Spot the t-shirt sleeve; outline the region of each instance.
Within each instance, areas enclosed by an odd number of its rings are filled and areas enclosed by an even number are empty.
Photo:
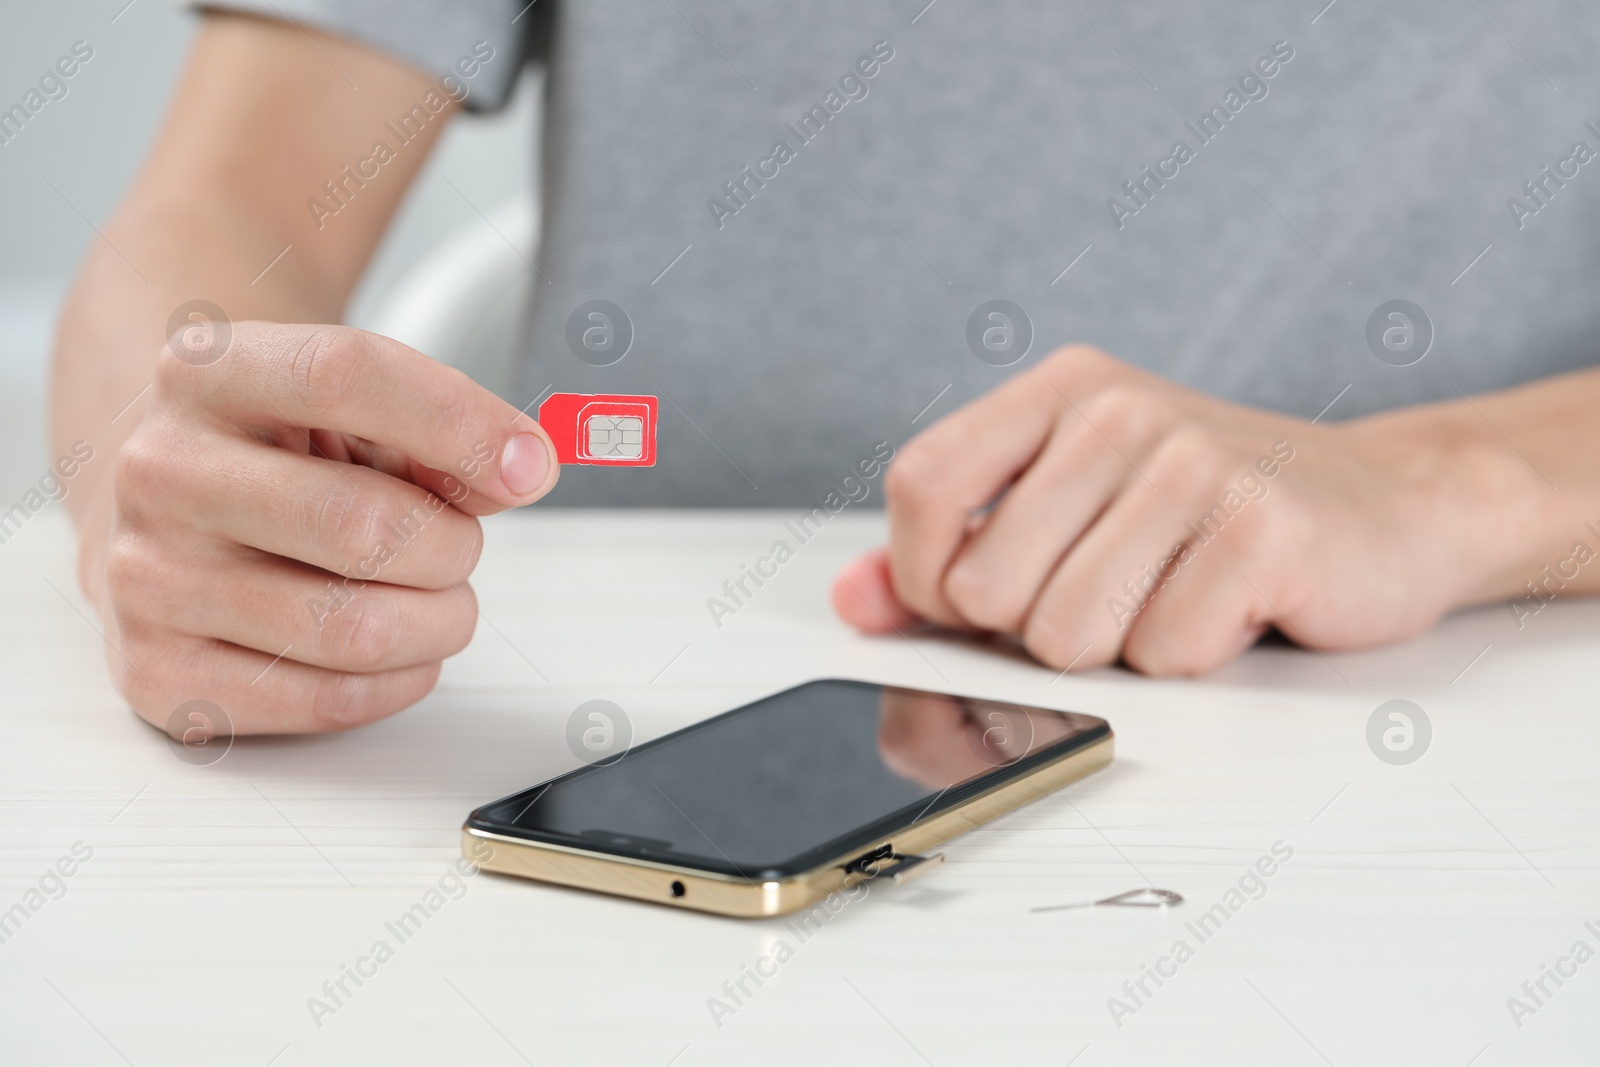
[[[241,12],[277,20],[284,20],[348,38],[387,53],[439,79],[449,76],[466,89],[464,107],[478,112],[500,109],[507,101],[523,64],[542,47],[543,10],[551,0],[368,0],[188,0],[191,9]]]

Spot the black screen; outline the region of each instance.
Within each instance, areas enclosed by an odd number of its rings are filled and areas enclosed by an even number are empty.
[[[925,817],[1109,733],[1103,720],[1083,715],[851,681],[824,680],[790,689],[636,748],[614,763],[587,767],[476,811],[469,824],[481,829],[760,879],[796,874],[909,821]]]

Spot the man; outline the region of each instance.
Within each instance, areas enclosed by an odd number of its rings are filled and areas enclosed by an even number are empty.
[[[117,686],[154,723],[195,696],[226,706],[241,733],[348,728],[413,704],[472,635],[480,516],[545,497],[558,478],[544,431],[518,410],[547,388],[661,395],[661,464],[648,470],[567,470],[552,503],[810,506],[886,451],[889,546],[847,567],[833,589],[840,615],[866,632],[928,622],[1013,635],[1051,669],[1124,662],[1152,674],[1201,672],[1233,657],[1270,628],[1323,651],[1405,638],[1461,605],[1600,589],[1587,521],[1600,518],[1600,373],[1592,369],[1599,134],[1580,107],[1600,86],[1582,27],[1527,16],[1507,30],[1456,4],[1308,11],[1298,5],[810,4],[330,0],[211,4],[149,164],[89,256],[61,321],[54,394],[56,440],[108,446],[75,494],[84,586],[105,620]],[[540,272],[520,391],[504,400],[398,343],[333,325],[387,223],[452,111],[498,107],[528,59],[548,64]],[[632,336],[622,360],[571,340],[592,320]],[[337,613],[305,610],[348,577],[367,584]],[[416,532],[401,549],[384,544],[384,525],[413,515]],[[596,299],[622,311],[589,320]]]

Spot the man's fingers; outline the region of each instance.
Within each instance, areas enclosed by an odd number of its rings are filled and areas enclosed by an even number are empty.
[[[1211,522],[1191,526],[1184,551],[1176,558],[1158,593],[1131,623],[1122,653],[1129,665],[1144,673],[1158,676],[1202,674],[1234,658],[1255,642],[1274,620],[1274,614],[1262,593],[1281,601],[1284,595],[1268,581],[1275,568],[1267,555],[1270,548],[1270,503],[1250,506],[1216,529]],[[1252,586],[1250,570],[1257,571]]]
[[[887,472],[885,484],[894,582],[900,599],[923,616],[948,625],[962,624],[961,614],[944,596],[944,575],[968,533],[973,512],[989,504],[1035,459],[1064,413],[1120,376],[1136,383],[1148,377],[1093,349],[1075,345],[1060,352],[944,419],[906,445]]]
[[[949,625],[959,625],[962,616],[943,597],[943,576],[967,534],[973,513],[987,504],[1027,466],[1048,437],[1055,410],[1038,397],[1003,388],[947,418],[906,445],[888,469],[884,479],[890,535],[891,574],[896,597],[923,617]]]
[[[169,503],[188,511],[199,528],[220,538],[308,564],[345,578],[436,589],[459,585],[468,578],[481,553],[482,535],[478,520],[451,507],[448,501],[418,486],[361,465],[331,461],[283,449],[262,448],[248,441],[219,435],[212,438],[203,470],[192,471],[189,477],[169,480]],[[465,495],[465,487],[457,481],[456,494]]]
[[[313,666],[360,673],[373,673],[437,662],[462,650],[470,642],[477,618],[476,599],[467,585],[430,591],[377,583],[348,582],[304,565],[265,557],[232,562],[228,580],[202,596],[176,595],[166,605],[152,605],[173,630],[195,636],[213,638]]]
[[[843,621],[859,631],[872,634],[893,632],[916,622],[918,616],[897,599],[889,571],[889,557],[887,548],[877,548],[846,565],[835,578],[831,592],[834,609]]]
[[[535,421],[457,371],[393,340],[346,327],[235,323],[229,354],[214,364],[196,367],[174,357],[162,360],[160,386],[206,410],[248,425],[276,431],[287,427],[339,431],[403,452],[427,468],[448,474],[500,507],[518,506],[539,498],[555,483],[559,470],[547,437]]]
[[[1048,445],[1026,473],[1011,487],[983,526],[970,537],[946,575],[944,589],[947,598],[968,622],[983,629],[1018,634],[1031,606],[1059,561],[1119,489],[1140,476],[1125,456],[1109,443],[1100,430],[1071,409],[1063,413]],[[1143,439],[1121,445],[1126,452],[1143,453]]]
[[[409,460],[405,477],[414,484],[441,498],[448,500],[456,511],[470,516],[479,517],[494,514],[504,509],[501,505],[484,494],[470,491],[454,474],[429,467],[415,460]]]
[[[1255,643],[1270,626],[1263,618],[1270,613],[1264,601],[1246,582],[1242,573],[1223,567],[1207,568],[1207,573],[1193,572],[1186,565],[1133,623],[1122,652],[1128,664],[1142,673],[1155,676],[1200,675],[1231,660]]]
[[[1058,669],[1076,661],[1081,669],[1115,662],[1132,627],[1153,595],[1159,599],[1161,583],[1178,564],[1186,534],[1185,525],[1218,478],[1211,476],[1204,454],[1194,453],[1186,440],[1169,441],[1145,466],[1149,479],[1134,477],[1069,552],[1045,584],[1022,630],[1024,644],[1033,655]]]
[[[484,516],[503,510],[502,506],[479,493],[472,493],[455,474],[429,467],[401,451],[346,434],[314,429],[308,434],[311,444],[309,454],[338,461],[359,464],[417,485],[452,503],[457,510],[473,516]]]
[[[236,735],[326,732],[347,729],[383,718],[416,703],[434,687],[442,665],[437,662],[375,673],[358,673],[327,670],[219,641],[167,636],[159,649],[129,643],[123,651],[144,673],[121,670],[125,692],[140,717],[165,731],[175,710],[191,700],[206,700],[223,709]]]

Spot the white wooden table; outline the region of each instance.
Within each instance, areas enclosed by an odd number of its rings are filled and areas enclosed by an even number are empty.
[[[779,535],[786,513],[541,512],[493,520],[476,584],[486,622],[428,700],[386,722],[340,736],[241,741],[214,766],[187,765],[115,696],[74,582],[68,524],[53,508],[0,548],[0,908],[26,911],[0,948],[0,1063],[99,1064],[608,1063],[660,1066],[841,1060],[891,1064],[1543,1064],[1600,1062],[1600,959],[1583,963],[1516,1025],[1506,1003],[1581,940],[1600,951],[1600,603],[1555,602],[1519,632],[1505,607],[1458,616],[1409,646],[1334,657],[1270,646],[1203,680],[1156,682],[1111,669],[1064,679],[1005,651],[934,639],[858,639],[831,618],[824,591],[835,566],[882,535],[876,515],[841,515],[719,630],[704,602]],[[480,874],[403,944],[384,925],[426,897],[458,855],[457,829],[469,808],[576,765],[563,734],[570,711],[592,697],[616,701],[642,740],[801,680],[833,674],[1081,709],[1111,720],[1120,754],[1110,770],[950,844],[945,867],[909,887],[875,889],[803,943],[782,921],[733,921]],[[1434,726],[1422,760],[1390,766],[1368,749],[1367,718],[1393,697],[1416,701]],[[1203,943],[1189,929],[1278,841],[1294,854]],[[1099,898],[1149,882],[1184,894],[1183,907],[1030,913],[1031,906]],[[394,954],[317,1026],[307,1003],[382,939]],[[783,940],[795,954],[718,1026],[707,1003]],[[1169,977],[1135,1002],[1124,990],[1183,939],[1193,952]],[[70,879],[45,876],[65,856]]]

